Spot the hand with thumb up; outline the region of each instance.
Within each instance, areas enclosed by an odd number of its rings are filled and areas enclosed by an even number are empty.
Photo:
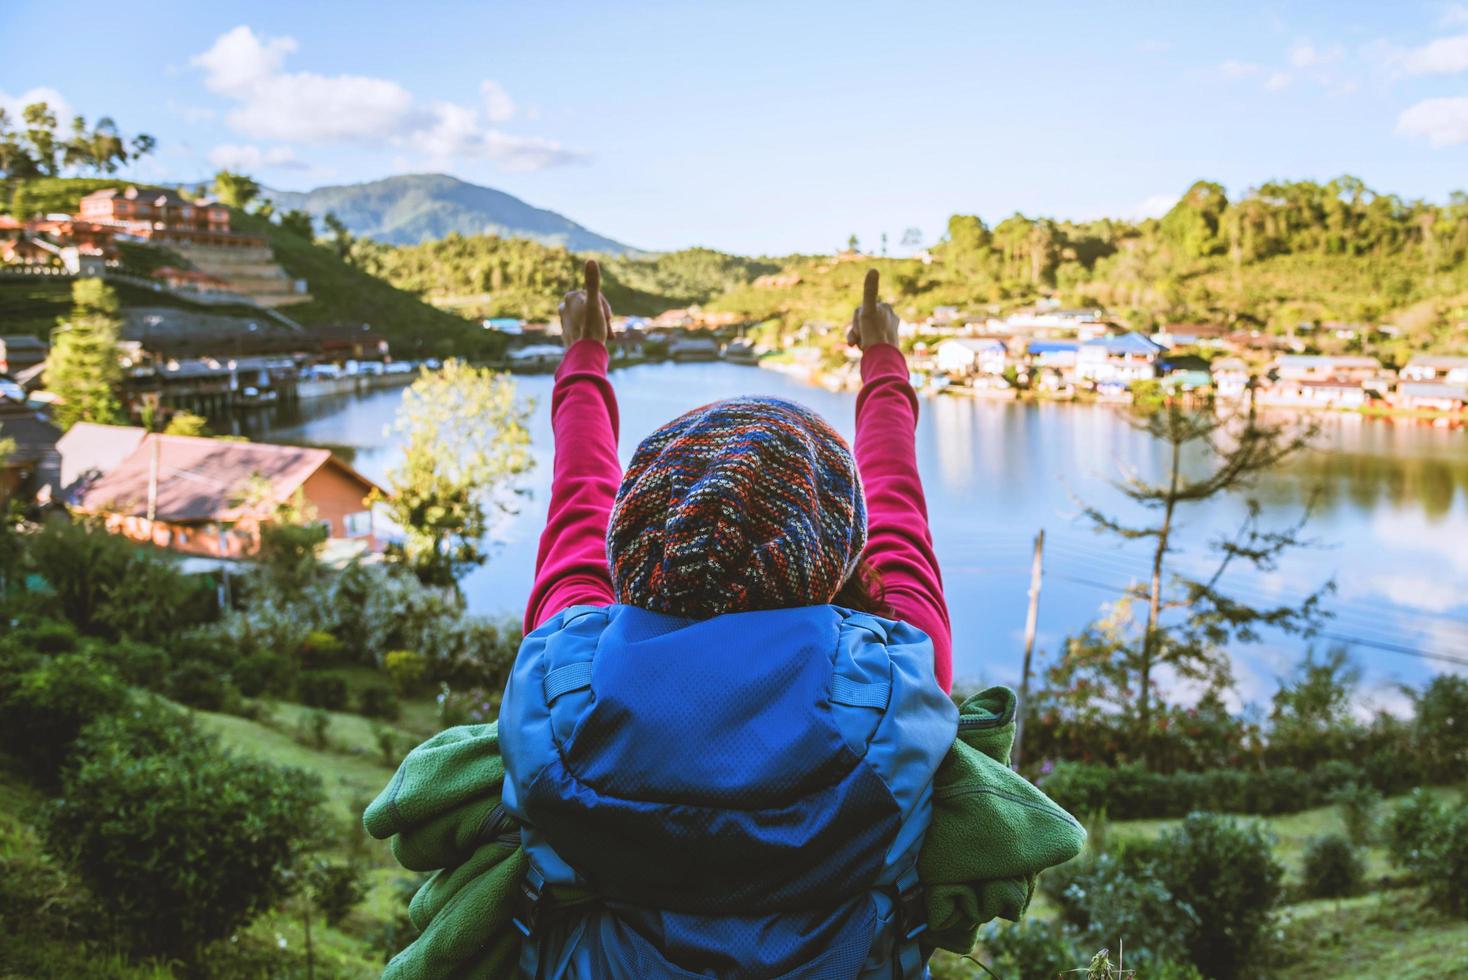
[[[862,305],[855,310],[847,337],[848,343],[864,350],[875,344],[898,345],[899,329],[899,319],[889,304],[881,302],[878,297],[879,285],[879,273],[875,268],[867,272],[864,282]]]
[[[584,289],[567,292],[559,306],[563,343],[568,347],[580,340],[589,339],[605,345],[609,337],[612,312],[600,289],[600,270],[595,260],[587,260],[584,271]]]

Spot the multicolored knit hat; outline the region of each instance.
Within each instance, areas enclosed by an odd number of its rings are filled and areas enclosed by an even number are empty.
[[[831,601],[859,561],[867,539],[866,505],[855,462],[843,438],[817,414],[799,405],[779,399],[746,397],[717,402],[691,411],[654,432],[640,444],[623,479],[608,525],[607,547],[612,581],[617,602],[670,614],[705,619],[723,613],[819,604]]]

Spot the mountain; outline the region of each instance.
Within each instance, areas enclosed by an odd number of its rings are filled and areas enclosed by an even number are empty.
[[[577,251],[634,254],[636,249],[592,232],[559,213],[534,207],[509,194],[439,174],[416,174],[396,176],[361,184],[322,187],[307,192],[267,191],[278,209],[305,209],[318,219],[330,211],[343,221],[352,233],[395,245],[414,245],[456,232],[465,235],[495,234],[504,237],[523,237]]]

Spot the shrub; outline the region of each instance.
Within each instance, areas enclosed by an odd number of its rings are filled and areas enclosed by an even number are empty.
[[[79,636],[76,629],[71,623],[53,620],[43,620],[16,632],[16,640],[20,645],[36,652],[49,655],[76,651],[79,644]]]
[[[427,668],[427,658],[415,651],[407,650],[394,650],[387,653],[384,658],[384,667],[399,694],[406,695],[424,678]]]
[[[1272,858],[1272,840],[1258,827],[1215,814],[1197,813],[1189,815],[1179,827],[1161,836],[1154,868],[1158,880],[1178,899],[1191,905],[1199,923],[1188,940],[1188,959],[1213,977],[1232,978],[1257,955],[1275,906],[1280,899],[1283,870]]]
[[[319,671],[303,671],[297,681],[297,692],[300,702],[305,705],[334,711],[346,709],[348,702],[348,688],[345,680],[339,676]]]
[[[401,760],[398,754],[398,740],[395,734],[391,729],[384,727],[379,727],[373,730],[384,765],[390,768],[397,768]]]
[[[169,667],[169,656],[163,649],[155,645],[124,639],[113,643],[93,642],[89,651],[94,659],[108,665],[126,684],[153,689],[161,688]]]
[[[451,690],[443,684],[437,699],[439,724],[442,729],[467,724],[478,724],[494,721],[498,714],[499,696],[480,689],[457,692]]]
[[[328,745],[328,737],[332,719],[327,711],[320,709],[316,709],[304,715],[299,719],[298,726],[303,738],[318,749],[325,749]]]
[[[1016,923],[990,922],[979,933],[979,943],[990,958],[994,973],[1009,980],[1049,980],[1083,964],[1084,960],[1073,939],[1059,923],[1029,917]]]
[[[359,693],[359,712],[364,716],[389,720],[396,720],[401,714],[401,705],[390,688],[383,686],[368,686]]]
[[[343,642],[327,630],[316,629],[307,634],[301,646],[301,653],[304,660],[313,666],[330,666],[336,664],[340,659],[345,646]]]
[[[1417,700],[1414,727],[1414,736],[1428,777],[1434,781],[1449,781],[1462,779],[1468,772],[1468,678],[1440,673],[1424,690]]]
[[[119,941],[136,954],[174,956],[194,962],[204,944],[228,936],[287,893],[290,870],[315,827],[316,812],[322,798],[318,779],[300,771],[229,754],[212,738],[195,731],[181,712],[146,704],[127,714],[103,719],[87,727],[77,744],[78,765],[67,773],[63,795],[49,807],[45,829],[46,848],[74,870],[97,899],[97,912]]]
[[[1408,799],[1393,809],[1386,822],[1385,835],[1389,855],[1394,864],[1416,874],[1430,861],[1430,844],[1445,816],[1444,808],[1437,798],[1425,790],[1417,789],[1410,794]]]
[[[1175,896],[1142,865],[1140,874],[1128,869],[1125,860],[1103,854],[1066,889],[1065,900],[1074,909],[1070,917],[1083,924],[1083,949],[1122,948],[1117,944],[1124,941],[1127,963],[1145,968],[1157,963],[1185,958],[1190,937],[1199,929],[1198,919],[1189,903]]]
[[[166,688],[168,694],[173,700],[206,711],[233,711],[239,708],[241,697],[239,690],[213,666],[196,661],[181,663],[168,674]]]
[[[1376,813],[1382,799],[1381,794],[1372,786],[1355,783],[1349,783],[1329,793],[1327,799],[1336,806],[1345,827],[1346,835],[1351,843],[1360,846],[1369,842],[1374,832]]]
[[[354,864],[319,861],[307,873],[308,887],[315,906],[329,925],[338,925],[365,898],[367,891],[367,882],[361,869]]]
[[[54,786],[79,734],[92,720],[122,709],[128,700],[125,686],[109,671],[83,654],[64,654],[47,660],[15,677],[0,705],[0,746],[17,759],[30,776],[43,786]]]
[[[1468,812],[1459,807],[1447,807],[1424,791],[1418,790],[1393,812],[1388,822],[1388,845],[1393,861],[1408,870],[1427,887],[1428,894],[1433,903],[1454,915],[1468,916]]]
[[[1330,898],[1351,896],[1359,891],[1365,876],[1364,864],[1358,850],[1347,837],[1335,834],[1318,837],[1310,843],[1305,852],[1302,877],[1304,894],[1312,898]]]
[[[283,697],[288,695],[296,685],[298,670],[293,658],[271,651],[260,651],[239,657],[232,668],[231,675],[234,682],[243,694],[249,697],[277,696]]]

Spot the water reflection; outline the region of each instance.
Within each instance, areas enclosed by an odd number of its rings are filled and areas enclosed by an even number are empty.
[[[937,549],[944,566],[955,629],[957,672],[975,680],[1013,680],[1022,635],[1031,540],[1039,526],[1047,528],[1047,576],[1041,608],[1040,646],[1052,650],[1132,578],[1146,574],[1145,554],[1091,534],[1074,521],[1076,499],[1124,514],[1125,503],[1110,484],[1127,466],[1146,478],[1163,472],[1166,451],[1108,407],[1061,404],[1014,404],[945,396],[925,400],[916,436]],[[1243,596],[1261,601],[1302,596],[1332,577],[1340,584],[1332,635],[1468,656],[1468,432],[1334,415],[1324,419],[1315,446],[1256,488],[1271,521],[1292,522],[1312,494],[1319,494],[1310,532],[1326,546],[1294,554],[1273,576],[1239,576],[1232,584]],[[640,366],[614,375],[622,410],[621,455],[625,462],[639,439],[672,416],[709,401],[741,394],[764,394],[800,400],[826,415],[848,439],[853,435],[854,393],[830,393],[772,372],[724,364]],[[358,469],[379,479],[399,451],[387,432],[401,395],[393,390],[272,408],[242,422],[242,430],[258,436],[352,449]],[[550,479],[549,376],[521,378],[522,391],[538,403],[530,426],[538,467],[525,481],[530,494],[521,511],[496,529],[501,542],[492,561],[463,583],[476,610],[517,612],[528,592],[538,535],[544,519]],[[1249,696],[1261,696],[1303,650],[1297,639],[1273,638],[1261,647],[1241,651],[1238,671]],[[1243,514],[1241,502],[1223,501],[1183,515],[1185,548],[1177,560],[1188,568],[1202,568],[1201,542],[1233,526]],[[1441,665],[1360,645],[1358,654],[1376,680],[1418,680]]]

